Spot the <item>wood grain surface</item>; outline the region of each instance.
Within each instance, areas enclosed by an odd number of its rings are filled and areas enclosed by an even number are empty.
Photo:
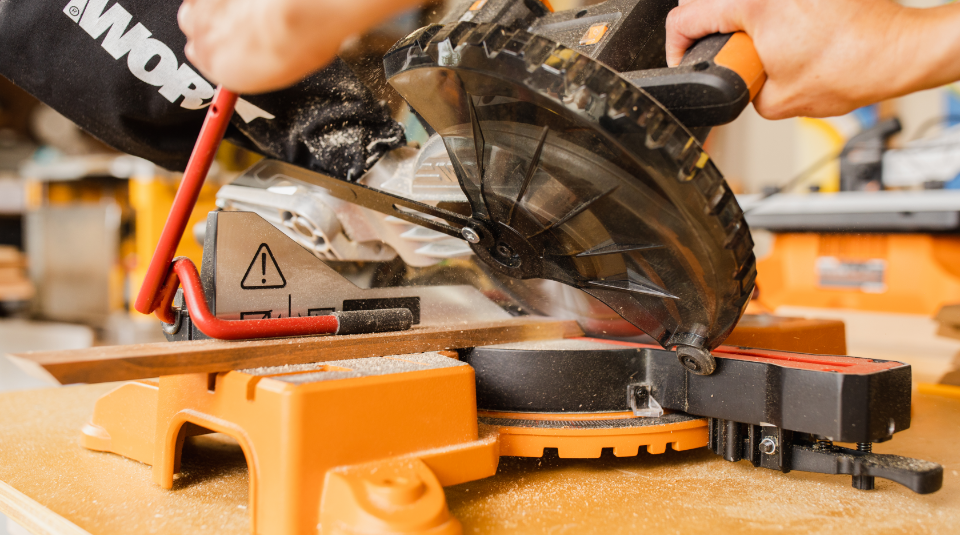
[[[576,322],[534,317],[526,317],[494,322],[455,326],[413,328],[407,331],[359,335],[321,336],[245,341],[208,340],[97,347],[81,350],[32,352],[10,355],[11,359],[24,370],[34,376],[57,381],[61,384],[92,383],[139,379],[187,373],[205,373],[259,367],[425,352],[531,340],[555,339],[583,335]]]
[[[655,533],[659,534],[780,533],[856,534],[955,533],[960,523],[960,425],[960,398],[915,392],[913,426],[888,442],[876,445],[874,450],[932,460],[945,466],[944,489],[922,497],[892,482],[878,479],[876,491],[857,491],[850,486],[850,478],[795,472],[787,474],[755,468],[748,462],[728,463],[705,449],[617,458],[607,454],[598,459],[502,458],[496,476],[444,489],[452,512],[468,534],[574,534]],[[38,533],[88,533],[105,535],[137,533],[246,535],[250,532],[246,462],[238,445],[217,435],[190,438],[185,446],[182,469],[173,490],[163,490],[152,482],[150,466],[115,455],[85,450],[77,444],[80,430],[90,417],[97,398],[117,385],[91,385],[0,394],[0,510]]]

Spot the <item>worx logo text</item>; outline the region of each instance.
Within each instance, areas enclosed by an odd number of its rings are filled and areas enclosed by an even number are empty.
[[[189,109],[201,109],[214,95],[214,87],[184,62],[181,66],[172,50],[162,42],[151,37],[152,33],[139,22],[128,30],[133,16],[117,2],[107,9],[108,0],[71,0],[62,11],[94,39],[98,39],[106,33],[101,46],[117,61],[126,55],[128,67],[131,73],[143,82],[159,88],[159,93],[172,104],[183,96],[180,106]]]

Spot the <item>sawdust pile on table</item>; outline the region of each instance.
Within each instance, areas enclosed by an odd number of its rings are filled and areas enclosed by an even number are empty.
[[[787,474],[752,467],[748,462],[727,463],[705,449],[621,458],[605,453],[600,459],[502,458],[497,476],[445,489],[452,513],[462,521],[465,533],[661,533],[800,532],[823,533],[947,533],[960,526],[960,449],[953,446],[960,442],[960,400],[915,394],[913,428],[898,434],[893,441],[875,446],[876,451],[928,459],[945,465],[945,479],[942,491],[921,497],[894,483],[877,478],[877,491],[863,492],[851,488],[849,476],[830,476],[795,472]],[[97,398],[117,385],[84,386],[0,395],[0,480],[83,528],[96,533],[250,533],[246,463],[237,444],[218,435],[194,438],[185,446],[182,473],[175,481],[175,491],[165,491],[153,483],[149,466],[111,454],[87,451],[78,445],[81,426],[89,419]]]

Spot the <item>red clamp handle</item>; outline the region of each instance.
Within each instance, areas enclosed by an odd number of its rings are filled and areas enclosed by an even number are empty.
[[[253,320],[222,320],[210,312],[196,267],[188,258],[173,258],[234,110],[239,95],[220,87],[217,92],[209,109],[192,153],[134,307],[143,314],[155,313],[158,318],[168,324],[175,324],[177,319],[171,306],[178,288],[182,283],[185,301],[193,322],[207,336],[222,339],[242,339],[331,334],[357,334],[410,329],[413,320],[412,313],[407,309],[391,309],[370,311],[338,312],[330,315]]]
[[[150,314],[157,310],[159,318],[170,317],[161,310],[162,290],[174,257],[205,180],[234,111],[238,95],[221,87],[219,87],[209,108],[173,203],[135,304],[135,309],[144,314]]]

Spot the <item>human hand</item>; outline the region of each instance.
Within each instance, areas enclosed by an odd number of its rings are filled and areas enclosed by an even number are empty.
[[[667,18],[667,58],[670,65],[675,66],[691,43],[709,34],[745,31],[752,38],[767,74],[767,81],[753,102],[758,113],[769,119],[780,119],[799,115],[817,117],[840,115],[862,106],[922,89],[934,87],[960,79],[960,62],[955,61],[960,53],[960,3],[931,9],[907,9],[889,0],[681,0]]]
[[[279,89],[290,85],[332,61],[345,38],[356,33],[365,31],[398,12],[417,4],[415,0],[184,0],[178,15],[179,26],[188,39],[185,51],[188,60],[213,81],[239,93],[256,93]]]

